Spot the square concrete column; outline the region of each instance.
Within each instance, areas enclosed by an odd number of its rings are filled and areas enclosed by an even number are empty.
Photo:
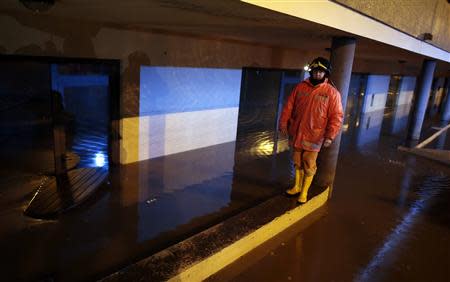
[[[332,39],[331,56],[330,55],[331,72],[331,78],[341,95],[343,110],[345,111],[350,83],[352,69],[356,44],[356,39],[347,37],[336,37]],[[314,180],[316,184],[323,187],[328,186],[332,187],[334,180],[341,138],[341,132],[340,132],[329,148],[323,148],[320,153],[318,163],[319,165],[317,173]]]
[[[416,145],[420,137],[423,122],[427,107],[427,104],[429,99],[433,76],[436,65],[436,60],[424,60],[415,90],[415,98],[408,128],[408,132],[407,136],[406,145],[412,147]]]

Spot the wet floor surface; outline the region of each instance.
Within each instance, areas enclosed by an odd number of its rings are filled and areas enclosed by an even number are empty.
[[[392,132],[391,121],[388,116],[378,128],[349,128],[343,136],[333,196],[327,205],[319,210],[303,227],[300,222],[296,227],[283,233],[210,278],[210,281],[450,281],[450,168],[436,162],[397,151],[397,146],[403,143],[404,131]],[[425,123],[424,138],[437,131],[432,126],[437,125],[431,120]],[[370,138],[371,134],[359,135],[361,130],[379,131],[378,138]],[[444,141],[444,149],[450,149],[448,139]],[[365,136],[372,140],[363,140],[357,137]]]
[[[265,140],[260,145],[254,137],[255,151],[236,150],[236,142],[228,143],[110,169],[110,178],[94,196],[77,208],[52,220],[37,220],[22,215],[37,186],[47,178],[38,172],[35,162],[43,154],[48,154],[48,148],[37,142],[31,142],[33,157],[16,155],[11,151],[4,153],[9,157],[26,160],[20,167],[4,161],[0,171],[2,182],[0,193],[0,248],[8,256],[2,256],[0,268],[5,281],[33,280],[81,281],[100,278],[167,247],[283,192],[288,184],[290,171],[286,152],[274,157],[270,156],[271,143]],[[390,122],[376,123],[383,120],[383,116],[366,116],[355,126],[349,127],[343,137],[333,200],[327,206],[324,215],[301,233],[289,233],[281,246],[260,263],[272,257],[281,258],[282,249],[296,264],[279,263],[284,260],[266,261],[272,268],[255,264],[254,269],[273,269],[274,275],[256,276],[251,267],[231,280],[239,281],[283,281],[284,278],[293,280],[301,278],[310,281],[349,281],[360,275],[373,275],[379,268],[386,269],[387,281],[392,277],[402,277],[404,271],[412,273],[423,256],[440,270],[448,269],[448,226],[448,168],[429,161],[400,153],[394,148],[402,143],[401,124]],[[88,136],[89,142],[80,142],[87,145],[73,148],[82,158],[82,165],[89,166],[99,144],[105,144],[97,133],[91,139],[88,134],[79,137]],[[395,238],[393,243],[387,239],[398,233],[406,234]],[[449,272],[436,275],[438,281]],[[299,261],[303,263],[302,272],[298,272]],[[408,224],[401,224],[406,217]],[[448,137],[444,146],[448,149]]]
[[[110,180],[100,188],[99,192],[80,206],[51,220],[36,220],[23,215],[24,208],[41,182],[46,180],[47,176],[35,174],[33,170],[21,171],[4,166],[2,170],[2,181],[0,223],[1,249],[9,255],[1,258],[1,273],[6,280],[40,280],[53,279],[59,281],[74,281],[98,279],[193,235],[271,197],[280,193],[280,179],[289,179],[289,170],[281,164],[288,164],[286,155],[279,156],[285,161],[279,161],[278,166],[284,174],[274,178],[266,173],[273,167],[275,159],[267,158],[258,159],[257,163],[247,160],[240,162],[235,156],[235,142],[228,143],[110,169]]]
[[[288,184],[290,172],[287,152],[274,156],[273,149],[275,111],[268,115],[263,110],[254,118],[246,119],[242,137],[237,141],[152,159],[118,167],[109,167],[108,157],[107,110],[96,106],[106,105],[107,87],[84,89],[75,87],[65,90],[67,101],[64,115],[65,141],[60,140],[60,144],[66,144],[67,150],[79,157],[77,168],[101,167],[109,171],[109,177],[92,196],[79,206],[50,220],[33,219],[24,215],[24,210],[39,188],[52,179],[48,171],[54,171],[53,154],[54,144],[50,97],[47,89],[34,99],[24,98],[25,104],[21,101],[9,100],[11,107],[0,112],[0,248],[6,255],[0,257],[0,273],[4,281],[32,281],[37,280],[78,281],[99,279],[183,240],[281,193]]]

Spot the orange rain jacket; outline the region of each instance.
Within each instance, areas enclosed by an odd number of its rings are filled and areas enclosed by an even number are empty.
[[[341,127],[343,118],[343,113],[340,94],[337,89],[328,83],[327,77],[324,82],[315,86],[310,83],[309,79],[303,81],[296,86],[290,95],[284,107],[280,118],[279,125],[280,129],[287,128],[290,139],[290,145],[297,149],[301,149],[309,151],[320,151],[324,138],[334,139],[338,133]]]

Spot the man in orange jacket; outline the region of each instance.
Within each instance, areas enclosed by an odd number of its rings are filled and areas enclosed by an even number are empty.
[[[339,132],[342,124],[343,114],[340,92],[329,82],[330,68],[329,61],[322,57],[318,57],[312,61],[309,66],[310,72],[310,77],[297,85],[290,95],[287,102],[284,106],[280,119],[279,126],[281,133],[289,136],[289,143],[293,150],[293,159],[295,167],[295,186],[285,192],[291,195],[300,194],[297,202],[304,203],[307,201],[307,193],[317,169],[316,160],[319,152],[322,147],[329,147]]]

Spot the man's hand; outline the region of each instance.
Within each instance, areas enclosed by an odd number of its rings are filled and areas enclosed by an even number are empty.
[[[332,144],[332,140],[328,138],[326,138],[323,143],[323,147],[327,148],[328,147]]]
[[[282,135],[287,136],[288,136],[288,131],[286,127],[281,127],[283,128],[279,128],[281,129],[279,130]]]

